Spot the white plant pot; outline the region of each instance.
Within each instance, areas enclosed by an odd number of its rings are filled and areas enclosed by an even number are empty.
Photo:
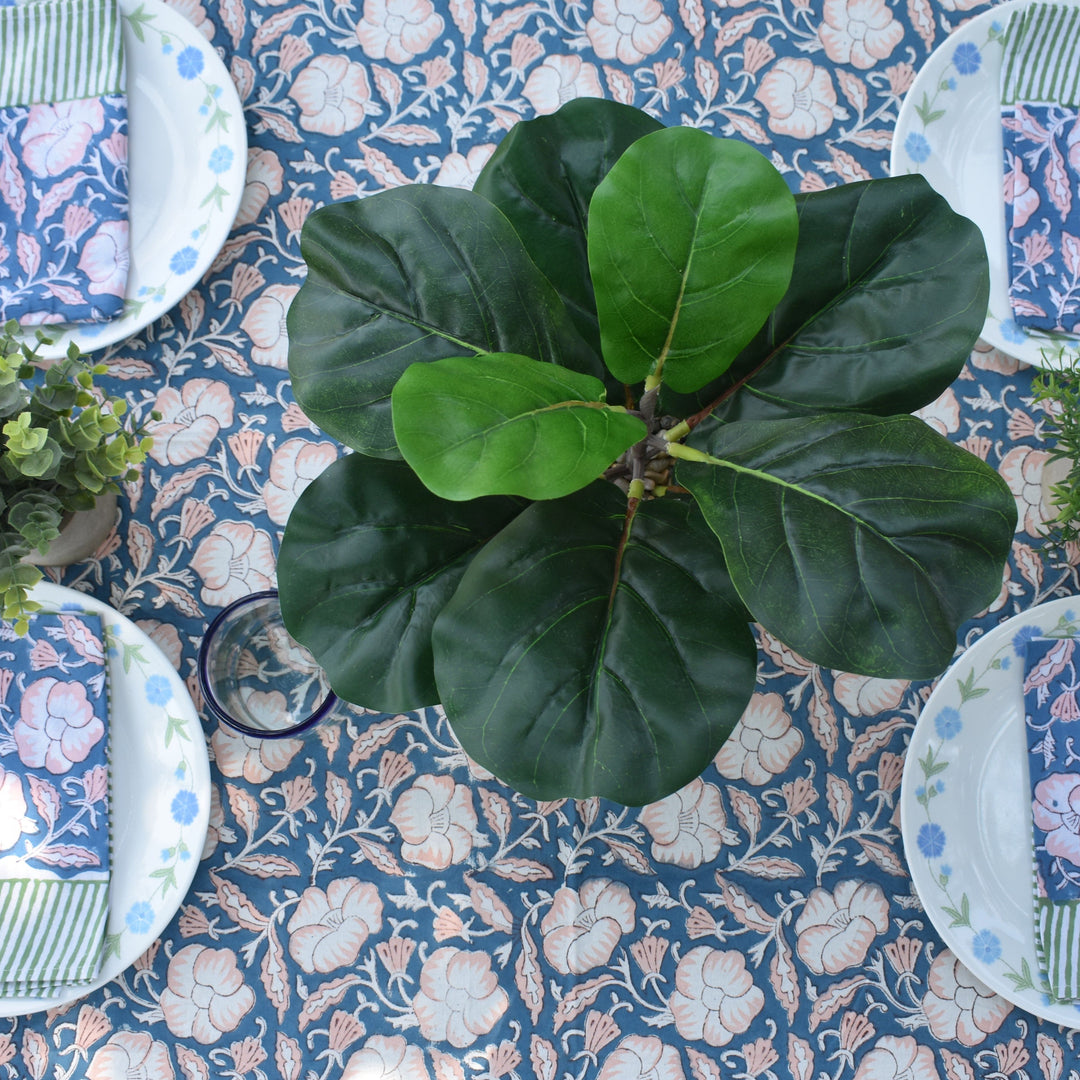
[[[115,524],[118,499],[116,493],[110,492],[99,497],[92,509],[75,513],[62,527],[59,535],[49,546],[45,553],[34,552],[24,558],[24,562],[40,566],[64,566],[87,559],[99,548]]]

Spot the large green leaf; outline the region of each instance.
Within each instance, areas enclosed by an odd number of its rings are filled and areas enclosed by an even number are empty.
[[[1015,501],[1001,477],[987,464],[911,416],[881,417],[851,413],[784,420],[709,424],[695,432],[693,443],[713,457],[713,463],[679,462],[676,479],[691,491],[721,542],[733,582],[755,618],[798,653],[822,665],[879,677],[930,678],[941,672],[953,657],[958,626],[997,596],[1016,521]]]
[[[683,403],[667,395],[664,407],[683,416],[728,394],[728,401],[714,414],[725,419],[778,418],[812,412],[846,410],[885,415],[912,412],[934,400],[955,380],[972,349],[985,320],[990,285],[983,235],[975,224],[958,214],[918,174],[852,184],[796,197],[799,211],[799,240],[791,286],[760,333],[719,380]]]
[[[292,636],[313,651],[340,697],[374,709],[397,712],[438,702],[432,667],[431,628],[436,615],[455,590],[473,553],[522,510],[523,502],[506,498],[490,498],[462,504],[441,500],[427,490],[404,463],[353,455],[338,460],[305,489],[290,514],[279,554],[277,573],[283,617]]]
[[[392,435],[390,396],[395,381],[410,363],[480,352],[514,352],[603,376],[602,364],[574,327],[558,294],[533,262],[506,218],[484,199],[467,191],[422,184],[390,190],[364,199],[321,207],[309,216],[302,231],[301,249],[309,274],[288,312],[289,369],[297,402],[322,429],[353,448],[375,456],[399,457]]]
[[[517,123],[505,136],[478,177],[473,190],[493,203],[507,216],[536,263],[556,287],[582,335],[599,354],[600,340],[592,284],[588,269],[586,231],[589,204],[595,189],[625,149],[640,137],[662,128],[660,122],[638,109],[608,100],[583,98],[570,100],[553,114]]]
[[[451,358],[408,367],[393,390],[392,403],[395,436],[404,457],[427,487],[443,498],[457,500],[501,494],[551,500],[591,484],[625,450],[648,435],[643,420],[604,403],[605,389],[601,380],[551,364],[509,354],[490,354],[478,357]]]
[[[518,790],[536,798],[602,795],[633,806],[659,799],[689,782],[707,767],[740,716],[755,686],[756,650],[746,612],[730,584],[719,547],[690,500],[657,500],[641,504],[626,543],[622,542],[627,499],[613,485],[601,481],[562,500],[532,504],[473,560],[452,600],[437,618],[433,634],[437,683],[453,728],[468,754]]]
[[[664,382],[678,392],[693,392],[721,374],[756,333],[787,288],[794,258],[798,226],[794,199],[782,177],[767,159],[746,143],[720,139],[693,128],[667,128],[639,139],[623,154],[596,189],[590,206],[588,248],[605,364],[625,384],[662,373]]]

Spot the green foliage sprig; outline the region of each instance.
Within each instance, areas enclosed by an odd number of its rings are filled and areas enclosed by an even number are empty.
[[[40,569],[23,561],[34,552],[44,553],[70,514],[90,509],[101,494],[119,491],[118,481],[134,479],[153,441],[141,426],[125,427],[126,400],[105,394],[95,385],[95,378],[107,372],[105,365],[86,362],[75,343],[69,346],[67,357],[44,367],[38,356],[41,343],[47,340],[39,331],[36,343],[26,342],[14,320],[0,331],[0,603],[4,619],[14,622],[17,633],[25,633],[29,615],[40,606],[28,599],[29,590],[44,577]]]
[[[1039,370],[1032,381],[1033,403],[1042,404],[1047,418],[1046,432],[1056,440],[1050,461],[1065,460],[1070,463],[1066,477],[1050,486],[1056,516],[1049,522],[1051,543],[1056,546],[1071,542],[1080,542],[1080,358],[1061,349],[1054,356],[1046,358],[1048,366]]]

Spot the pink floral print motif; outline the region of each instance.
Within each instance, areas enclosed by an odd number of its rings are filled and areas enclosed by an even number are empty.
[[[263,489],[263,497],[269,517],[277,524],[284,526],[296,501],[309,484],[337,459],[338,451],[331,443],[311,443],[304,439],[294,438],[286,441],[279,446],[272,456],[269,471],[269,478]]]
[[[830,60],[865,70],[872,68],[880,60],[887,58],[904,36],[904,30],[884,0],[824,0],[823,21],[817,32]]]
[[[248,151],[247,169],[245,187],[234,226],[251,224],[257,221],[271,196],[281,194],[284,177],[284,171],[277,155],[272,150],[252,147]]]
[[[95,295],[105,294],[120,297],[125,295],[130,263],[129,238],[129,226],[127,221],[107,221],[102,223],[83,247],[77,266],[89,279],[88,291]]]
[[[248,335],[253,345],[251,356],[255,362],[283,370],[287,368],[288,340],[286,325],[286,315],[292,299],[299,290],[299,286],[274,284],[267,287],[261,295],[254,301],[241,321],[241,327]]]
[[[471,148],[467,156],[455,151],[446,156],[432,182],[436,185],[472,189],[479,174],[495,150],[495,143],[486,143]]]
[[[1041,199],[1037,189],[1032,187],[1028,176],[1023,167],[1022,155],[1007,152],[1008,169],[1004,181],[1004,198],[1007,205],[1012,205],[1012,227],[1017,229],[1025,227],[1040,205]]]
[[[1038,782],[1035,786],[1032,807],[1035,826],[1046,832],[1045,847],[1048,855],[1055,858],[1061,858],[1080,868],[1080,775],[1069,773],[1055,773]]]
[[[805,58],[781,57],[764,76],[754,96],[765,108],[768,114],[768,128],[775,133],[800,139],[808,139],[826,132],[832,125],[837,104],[837,96],[829,73]]]
[[[104,126],[104,108],[97,98],[54,104],[41,104],[32,106],[20,139],[23,160],[37,177],[57,176],[83,162],[93,136],[101,132]]]
[[[370,100],[370,88],[365,67],[340,55],[315,57],[308,66],[297,75],[288,93],[300,108],[299,125],[305,130],[333,136],[339,136],[360,126],[365,117],[378,110]]]
[[[686,1080],[679,1049],[664,1043],[658,1036],[627,1035],[605,1059],[596,1080]]]
[[[33,824],[27,817],[27,805],[20,775],[16,772],[7,770],[0,766],[0,851],[7,851],[14,847],[27,827]]]
[[[447,776],[422,775],[399,797],[389,818],[402,836],[401,855],[406,861],[435,870],[443,870],[466,859],[471,852],[478,819],[472,803],[471,789]]]
[[[405,64],[426,51],[443,32],[444,21],[429,0],[364,0],[363,17],[356,27],[356,37],[365,54],[372,59],[385,59],[395,64]]]
[[[638,64],[657,51],[672,33],[673,23],[658,0],[594,0],[593,13],[586,26],[586,32],[596,54],[603,59],[616,59],[625,64]]]
[[[219,726],[210,738],[217,766],[224,776],[243,779],[252,784],[264,783],[276,774],[287,768],[304,744],[299,739],[259,739],[243,735],[226,728]]]
[[[144,1031],[117,1031],[94,1053],[85,1073],[86,1080],[115,1080],[119,1077],[143,1080],[175,1080],[175,1074],[167,1046]]]
[[[225,521],[215,526],[210,535],[199,544],[191,560],[192,567],[203,579],[202,597],[205,603],[223,607],[251,593],[273,588],[275,563],[273,544],[268,534],[246,522]]]
[[[305,971],[326,973],[354,962],[368,936],[381,928],[383,906],[377,890],[373,884],[351,877],[332,880],[325,891],[313,885],[305,889],[287,927],[290,936],[289,953]]]
[[[479,1037],[490,1032],[509,1006],[509,998],[492,969],[489,954],[478,951],[467,951],[447,946],[435,950],[426,960],[420,973],[420,987],[412,1002],[422,1038],[436,1041],[448,1041],[453,1047],[462,1048],[472,1045]]]
[[[950,950],[944,949],[933,959],[927,979],[928,989],[921,1002],[932,1035],[936,1038],[951,1041],[955,1040],[967,1047],[974,1047],[998,1029],[1012,1010],[1011,1004],[993,992],[964,967]]]
[[[93,704],[87,699],[85,686],[79,682],[63,682],[48,676],[30,683],[23,694],[19,719],[15,724],[13,733],[20,760],[30,768],[45,767],[49,772],[58,775],[68,772],[74,764],[84,761],[94,746],[105,736],[104,723],[95,713]]]
[[[784,710],[782,697],[778,693],[755,694],[736,727],[715,759],[715,764],[721,775],[734,780],[742,779],[754,785],[762,785],[787,767],[803,746],[803,735],[792,724],[790,715]]]
[[[254,1005],[256,997],[238,969],[235,954],[229,949],[214,949],[198,944],[191,944],[183,948],[172,957],[168,967],[166,988],[162,991],[159,1002],[166,1023],[172,1034],[180,1038],[192,1038],[203,1044],[214,1043],[225,1033],[235,1030]]]
[[[670,996],[668,1004],[674,1018],[676,1030],[685,1039],[702,1039],[711,1046],[726,1046],[735,1036],[746,1032],[764,1005],[764,995],[747,969],[744,956],[735,950],[721,950],[699,945],[683,956],[676,970],[676,988]]]
[[[882,889],[876,882],[841,881],[832,892],[819,887],[812,891],[795,925],[798,937],[797,950],[799,956],[814,973],[833,975],[863,962],[876,935],[885,933],[889,926],[889,905]]]
[[[409,1045],[403,1037],[375,1035],[368,1039],[364,1047],[348,1059],[341,1080],[431,1080],[424,1058],[423,1052],[419,1047]]]
[[[898,1037],[887,1035],[881,1037],[861,1061],[855,1073],[854,1080],[940,1080],[933,1051],[929,1047],[919,1044],[913,1036]]]
[[[636,924],[635,903],[626,885],[602,877],[584,881],[579,891],[565,886],[556,891],[552,905],[541,923],[544,955],[559,973],[579,975],[608,963],[623,934],[632,932]]]
[[[999,471],[1009,487],[1016,501],[1018,514],[1018,529],[1033,536],[1041,535],[1044,521],[1051,515],[1050,507],[1045,498],[1042,485],[1042,472],[1050,456],[1046,450],[1020,445],[1010,450],[1000,462]]]
[[[653,858],[660,862],[672,863],[686,869],[694,869],[717,858],[726,837],[731,842],[737,837],[726,828],[726,816],[719,789],[697,777],[688,785],[664,799],[643,808],[639,820],[653,838],[651,850]]]
[[[539,116],[554,113],[564,102],[581,97],[604,97],[604,92],[595,66],[571,55],[547,56],[542,63],[530,73],[521,92]]]
[[[161,413],[161,420],[150,423],[149,430],[155,439],[149,454],[161,465],[181,465],[206,456],[222,428],[231,426],[233,419],[233,398],[227,383],[203,378],[195,378],[184,382],[180,389],[168,386],[159,391],[154,408]]]

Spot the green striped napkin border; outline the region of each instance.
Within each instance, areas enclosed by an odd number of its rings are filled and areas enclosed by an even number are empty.
[[[63,102],[126,92],[121,25],[116,0],[37,0],[0,9],[0,107]]]
[[[1035,5],[1013,14],[1005,34],[1001,82],[1002,104],[1035,103],[1073,105],[1080,104],[1080,6],[1044,3]]]

